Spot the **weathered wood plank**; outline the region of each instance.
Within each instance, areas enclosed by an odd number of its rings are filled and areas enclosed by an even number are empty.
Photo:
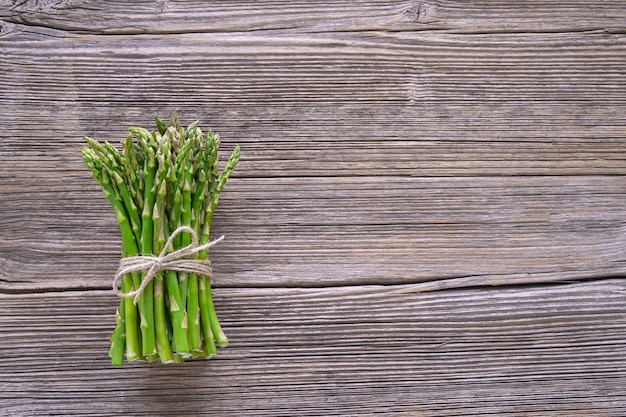
[[[471,36],[441,33],[402,32],[380,33],[376,32],[280,37],[258,34],[195,34],[163,36],[106,36],[86,35],[68,38],[43,37],[38,41],[12,41],[11,35],[0,39],[3,55],[0,63],[13,69],[2,76],[8,92],[20,91],[19,95],[8,95],[11,104],[56,100],[90,106],[129,103],[163,104],[164,100],[185,103],[200,101],[206,104],[263,103],[281,104],[306,103],[379,105],[384,104],[424,104],[451,100],[456,103],[502,101],[520,103],[520,101],[606,103],[607,99],[618,104],[624,101],[622,69],[626,60],[624,35],[603,33],[523,34],[514,37],[502,34]]]
[[[445,178],[370,177],[354,178],[233,179],[224,195],[215,222],[215,235],[226,234],[228,238],[211,252],[218,286],[323,285],[414,282],[472,276],[476,284],[565,280],[597,276],[623,275],[625,186],[622,177]],[[5,193],[1,222],[10,232],[0,245],[3,254],[4,290],[18,290],[56,288],[108,288],[119,258],[119,238],[112,211],[86,172],[85,180],[77,180],[71,187],[50,185],[53,190],[28,192],[13,200]]]
[[[115,300],[111,293],[99,291],[0,296],[0,410],[11,416],[53,415],[134,416],[228,415],[352,415],[471,416],[475,415],[614,416],[626,414],[626,322],[626,280],[606,280],[582,284],[493,290],[464,290],[417,294],[393,294],[403,286],[322,289],[217,289],[215,302],[232,343],[214,359],[170,366],[136,364],[116,369],[107,364],[107,336],[113,325]]]
[[[193,1],[175,2],[165,0],[151,1],[117,2],[105,5],[98,1],[62,2],[49,1],[0,1],[0,17],[13,24],[23,26],[19,30],[47,29],[85,33],[114,34],[177,33],[263,31],[272,33],[370,31],[386,30],[405,31],[445,30],[466,33],[507,32],[542,32],[610,30],[623,32],[626,16],[623,1],[562,1],[547,3],[540,0],[515,2],[507,1],[492,1],[488,3],[473,1],[460,2],[440,0],[418,1],[409,0],[393,1],[326,1],[313,3],[302,1],[265,1],[261,3],[250,1],[206,2]]]

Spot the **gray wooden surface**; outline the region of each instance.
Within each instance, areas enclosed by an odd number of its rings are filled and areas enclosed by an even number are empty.
[[[0,1],[0,415],[15,416],[463,416],[626,416],[626,50],[626,1],[464,1],[182,2]],[[113,368],[106,354],[117,301],[109,287],[119,260],[119,236],[113,213],[81,159],[82,136],[119,142],[129,126],[151,127],[155,116],[166,118],[178,107],[184,124],[197,119],[220,134],[225,152],[240,144],[243,158],[221,199],[213,230],[227,239],[212,250],[217,308],[232,344],[214,359],[169,366],[134,364]]]

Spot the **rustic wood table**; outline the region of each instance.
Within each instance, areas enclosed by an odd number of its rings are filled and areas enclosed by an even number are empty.
[[[626,1],[319,1],[157,1],[125,2],[0,0],[0,416],[17,416],[622,416],[626,413]],[[110,288],[120,257],[119,233],[112,210],[81,159],[83,136],[120,143],[130,126],[152,127],[155,116],[168,119],[175,107],[186,125],[194,120],[220,134],[225,154],[240,144],[242,160],[222,196],[213,229],[227,238],[212,250],[216,306],[231,344],[212,359],[167,366],[135,362],[114,368],[106,354],[118,299]]]

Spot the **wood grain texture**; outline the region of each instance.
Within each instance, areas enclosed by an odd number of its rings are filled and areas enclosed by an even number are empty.
[[[84,133],[99,139],[122,140],[126,126],[151,124],[149,114],[165,115],[178,105],[183,115],[194,115],[221,134],[227,148],[239,143],[244,150],[241,164],[223,199],[224,221],[216,219],[219,232],[227,234],[229,244],[214,250],[220,285],[313,285],[419,281],[443,278],[486,275],[513,282],[535,273],[552,280],[572,277],[623,274],[623,229],[626,161],[623,108],[625,49],[620,35],[559,34],[555,44],[535,35],[511,39],[500,34],[470,42],[463,36],[428,34],[432,41],[425,44],[413,35],[342,34],[332,38],[212,34],[158,36],[71,37],[27,43],[7,41],[2,59],[14,70],[4,73],[7,108],[3,140],[4,188],[9,195],[19,190],[21,199],[8,199],[1,221],[9,229],[4,267],[10,277],[2,285],[13,292],[29,288],[105,288],[101,278],[112,274],[119,246],[111,212],[81,161],[79,151]],[[77,272],[69,277],[65,268],[40,268],[52,259]],[[55,140],[41,141],[40,132]],[[105,256],[94,268],[92,259]],[[48,223],[68,226],[49,229]]]
[[[197,2],[168,0],[125,2],[0,0],[0,414],[14,416],[163,415],[520,416],[623,416],[626,412],[625,322],[626,223],[626,2],[452,1]],[[119,259],[119,234],[112,211],[80,158],[84,135],[119,143],[130,126],[151,127],[154,116],[168,118],[177,107],[185,124],[197,119],[220,134],[225,154],[240,143],[243,158],[221,198],[213,232],[227,239],[212,250],[218,308],[233,343],[214,360],[166,367],[134,365],[114,370],[105,357],[116,301],[108,290]]]
[[[320,289],[225,289],[216,291],[216,301],[232,344],[214,359],[169,366],[131,365],[121,369],[108,366],[106,339],[116,302],[109,292],[96,291],[0,296],[0,405],[8,415],[132,415],[136,416],[255,415],[291,416],[296,415],[514,416],[527,415],[558,416],[620,416],[626,412],[623,396],[626,374],[623,364],[626,353],[626,285],[624,279],[589,283],[496,291],[468,290],[398,295],[391,292],[403,286]]]
[[[275,0],[259,3],[254,1],[210,2],[191,1],[179,2],[169,0],[103,3],[95,1],[26,1],[14,2],[5,0],[0,15],[10,23],[32,27],[82,33],[117,34],[224,32],[270,31],[278,34],[296,32],[323,33],[383,30],[388,31],[407,31],[448,30],[462,33],[587,31],[604,30],[624,32],[624,14],[623,1],[590,2],[581,0],[551,3],[535,0],[515,2],[505,1],[478,2],[472,1],[417,1],[413,0],[391,1],[328,1],[314,5],[305,1],[289,1]]]

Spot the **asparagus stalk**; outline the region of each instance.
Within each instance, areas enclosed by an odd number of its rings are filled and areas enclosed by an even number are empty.
[[[110,340],[111,344],[109,352],[112,362],[112,364],[119,366],[123,364],[124,354],[126,343],[126,328],[124,316],[125,316],[124,309],[124,300],[122,300],[115,316],[116,320],[116,326],[114,331],[111,336]]]
[[[214,348],[213,337],[201,328],[201,313],[203,305],[207,303],[201,298],[206,295],[200,292],[200,283],[202,278],[193,273],[189,278],[187,311],[189,316],[194,318],[189,323],[189,339],[190,345],[193,351],[206,357],[213,353]],[[191,218],[191,222],[193,230],[201,230],[204,222],[204,208],[208,191],[207,182],[207,174],[204,166],[200,165],[197,171],[195,188],[192,199]],[[203,340],[208,341],[208,343],[202,343]],[[206,351],[209,347],[211,352]]]
[[[231,155],[223,171],[214,183],[214,188],[210,191],[211,200],[207,209],[203,230],[201,237],[201,243],[207,243],[210,238],[210,229],[214,212],[219,200],[219,195],[224,188],[226,183],[239,161],[240,155],[240,147],[236,146]],[[207,320],[217,343],[221,347],[226,347],[228,344],[228,340],[221,327],[214,305],[209,280],[205,279],[202,284],[207,288],[205,293],[207,308],[205,320]],[[199,253],[200,259],[208,259],[208,252],[203,251]]]
[[[163,277],[160,271],[154,279],[154,304],[155,328],[157,348],[159,358],[162,363],[172,363],[174,360],[170,341],[168,337],[167,328],[166,310],[164,298],[165,294],[163,282]]]
[[[141,250],[142,254],[153,254],[153,222],[152,218],[156,196],[155,184],[156,164],[155,152],[152,147],[148,147],[148,152],[144,168],[145,191],[144,196],[144,205],[142,213]],[[149,282],[145,289],[140,295],[139,300],[141,316],[142,350],[144,356],[148,357],[149,361],[157,356],[155,337],[154,320],[154,299],[153,295],[154,287],[154,282]]]

